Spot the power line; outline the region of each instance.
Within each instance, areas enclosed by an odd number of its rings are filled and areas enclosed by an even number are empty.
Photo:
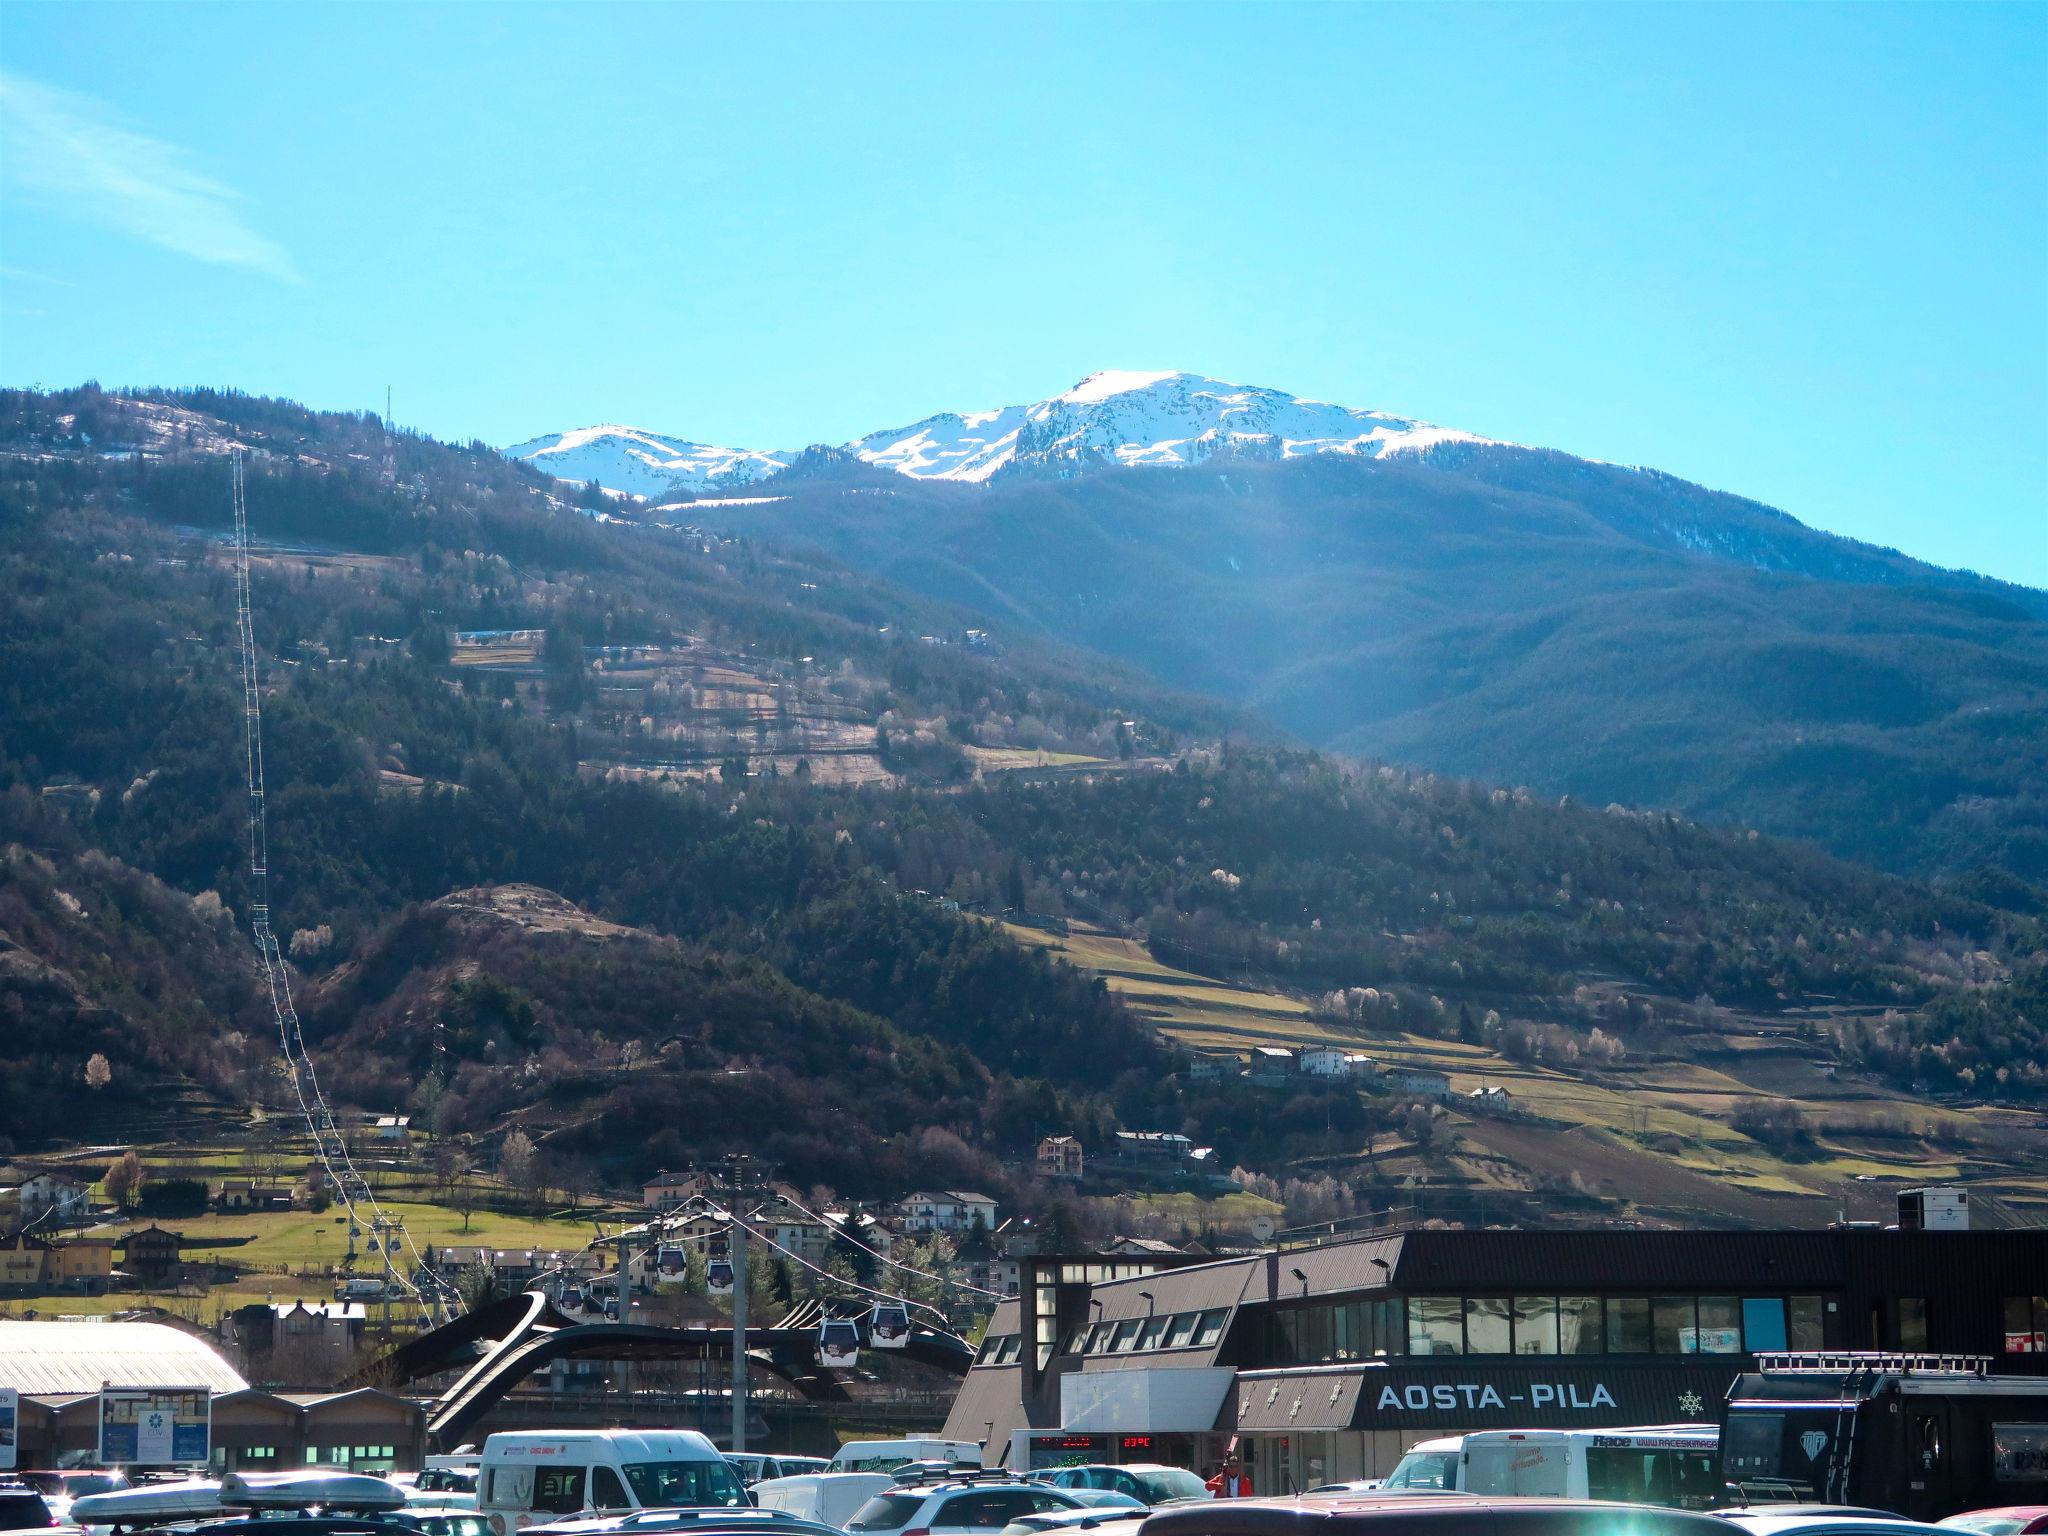
[[[348,1217],[351,1261],[361,1226],[357,1207],[364,1204],[371,1213],[372,1242],[382,1254],[387,1289],[393,1277],[422,1306],[429,1300],[413,1279],[392,1265],[390,1238],[395,1230],[404,1242],[418,1272],[425,1272],[418,1252],[400,1220],[383,1214],[365,1177],[355,1168],[332,1108],[324,1096],[291,995],[288,969],[270,922],[269,907],[266,799],[262,740],[261,695],[253,628],[244,460],[239,445],[231,451],[231,492],[236,548],[236,588],[244,697],[245,757],[248,797],[248,836],[251,926],[278,1026],[281,1050],[319,1162],[340,1196]]]

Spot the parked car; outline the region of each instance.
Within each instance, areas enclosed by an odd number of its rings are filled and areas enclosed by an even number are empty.
[[[1942,1527],[1966,1531],[1978,1536],[2036,1536],[2040,1533],[2048,1533],[2048,1505],[2019,1505],[1983,1509],[1951,1516],[1936,1522]]]
[[[783,1511],[796,1517],[841,1528],[872,1497],[897,1485],[893,1475],[881,1472],[821,1472],[763,1480],[749,1490],[759,1507]]]
[[[1212,1497],[1203,1479],[1188,1469],[1153,1463],[1089,1464],[1051,1469],[1032,1478],[1078,1494],[1093,1490],[1126,1494],[1143,1505],[1154,1506],[1182,1499],[1206,1499]]]
[[[494,1536],[488,1519],[470,1507],[442,1505],[415,1506],[409,1502],[406,1508],[391,1513],[387,1518],[390,1522],[427,1536]]]
[[[1021,1516],[1062,1509],[1086,1508],[1076,1497],[1063,1490],[1006,1476],[982,1476],[895,1488],[875,1495],[847,1522],[846,1531],[857,1536],[898,1536],[911,1531],[929,1532],[931,1536],[991,1536]]]
[[[1091,1508],[1076,1510],[1055,1510],[1019,1516],[1002,1529],[998,1536],[1038,1536],[1042,1533],[1077,1531],[1094,1533],[1098,1536],[1134,1536],[1142,1523],[1152,1512],[1148,1506],[1137,1505],[1123,1508]]]
[[[827,1458],[774,1453],[727,1452],[726,1457],[740,1474],[744,1482],[750,1485],[763,1480],[824,1471],[828,1463]]]
[[[131,1484],[126,1474],[118,1470],[46,1470],[28,1469],[16,1474],[17,1479],[42,1495],[55,1522],[60,1525],[67,1522],[71,1505],[76,1498],[128,1488]]]
[[[565,1520],[527,1528],[526,1536],[845,1536],[838,1527],[799,1518],[778,1510],[744,1507],[697,1507],[637,1511],[630,1514]]]
[[[1730,1536],[1728,1523],[1700,1513],[1605,1502],[1539,1498],[1501,1498],[1453,1494],[1433,1496],[1397,1493],[1308,1498],[1220,1500],[1205,1504],[1176,1506],[1156,1511],[1144,1524],[1144,1536]]]
[[[54,1527],[61,1523],[51,1510],[41,1493],[27,1483],[16,1479],[0,1479],[0,1530],[22,1530]]]

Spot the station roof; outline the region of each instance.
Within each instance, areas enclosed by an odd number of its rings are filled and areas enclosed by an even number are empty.
[[[241,1391],[249,1385],[205,1340],[166,1324],[137,1322],[0,1321],[0,1387],[11,1387],[23,1394],[94,1394],[107,1385],[130,1387],[208,1387],[219,1392]]]

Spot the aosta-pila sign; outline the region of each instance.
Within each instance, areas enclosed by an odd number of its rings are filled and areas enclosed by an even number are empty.
[[[1698,1422],[1713,1415],[1746,1357],[1733,1355],[1714,1365],[1692,1356],[1669,1364],[1575,1366],[1559,1361],[1480,1361],[1468,1356],[1433,1366],[1367,1368],[1362,1374],[1353,1428],[1603,1427],[1645,1423]]]

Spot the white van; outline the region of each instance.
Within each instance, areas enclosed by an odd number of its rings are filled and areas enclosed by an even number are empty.
[[[1425,1440],[1417,1443],[1401,1458],[1383,1484],[1384,1490],[1431,1491],[1457,1490],[1463,1488],[1462,1465],[1465,1436],[1459,1435]]]
[[[782,1511],[795,1516],[842,1528],[868,1499],[894,1486],[894,1480],[887,1472],[850,1472],[794,1475],[762,1480],[750,1490],[758,1506]]]
[[[1552,1496],[1616,1500],[1685,1509],[1717,1508],[1723,1495],[1719,1466],[1719,1430],[1708,1423],[1626,1429],[1481,1431],[1464,1435],[1460,1489],[1478,1494]]]
[[[707,1437],[695,1431],[601,1431],[495,1432],[484,1441],[476,1508],[487,1517],[496,1536],[505,1536],[526,1526],[585,1515],[625,1513],[641,1509],[686,1506],[744,1506],[751,1503],[736,1471]]]
[[[827,1467],[827,1472],[871,1471],[888,1472],[914,1461],[942,1461],[957,1466],[981,1469],[983,1449],[979,1443],[928,1438],[907,1438],[895,1440],[850,1441],[842,1445]]]

